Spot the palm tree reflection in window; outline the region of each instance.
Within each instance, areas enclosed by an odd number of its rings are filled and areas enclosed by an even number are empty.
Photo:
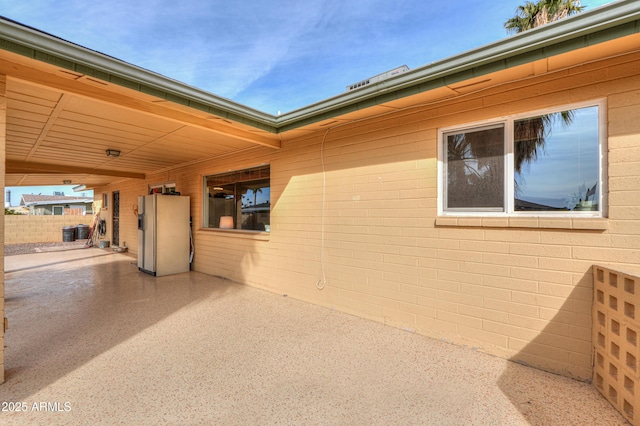
[[[522,185],[526,180],[523,171],[523,166],[529,166],[537,161],[541,155],[545,154],[545,145],[546,139],[550,134],[555,123],[559,121],[566,127],[570,126],[573,120],[574,115],[574,111],[565,111],[557,113],[550,114],[514,121],[514,172],[516,176],[514,180],[515,196],[515,210],[567,210],[566,208],[556,207],[525,201],[518,197],[522,195],[523,189]]]
[[[526,118],[513,121],[513,174],[508,177],[514,181],[512,197],[515,211],[599,210],[599,171],[598,106],[581,108]],[[446,134],[447,150],[447,172],[445,209],[499,211],[506,211],[505,184],[505,127],[501,124],[472,129],[463,132]]]
[[[515,144],[514,149],[514,170],[516,174],[521,174],[523,164],[529,164],[537,160],[540,152],[544,152],[545,144],[545,139],[550,133],[554,123],[561,119],[562,124],[567,127],[572,124],[575,113],[573,110],[561,112],[515,121],[514,126],[514,140]]]
[[[497,127],[480,129],[463,133],[447,135],[447,167],[448,171],[447,192],[447,208],[479,208],[495,210],[502,210],[504,202],[504,129],[502,125]]]
[[[599,174],[598,151],[598,108],[594,106],[538,116],[514,121],[514,202],[516,211],[598,210],[598,184]]]

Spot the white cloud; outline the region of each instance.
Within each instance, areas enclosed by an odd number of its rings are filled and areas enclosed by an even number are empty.
[[[211,90],[220,95],[232,98],[261,77],[265,75],[287,55],[291,46],[307,28],[313,27],[322,17],[322,1],[302,2],[278,2],[278,7],[264,2],[241,3],[233,2],[215,2],[196,9],[196,2],[180,3],[180,8],[171,14],[165,12],[148,15],[142,20],[135,20],[136,33],[118,28],[120,39],[143,47],[134,52],[132,62],[174,78]],[[132,15],[136,15],[136,10],[129,10]]]
[[[235,1],[207,0],[116,0],[97,2],[82,0],[53,1],[35,0],[0,0],[3,15],[73,42],[203,89],[270,112],[287,111],[340,93],[347,84],[404,64],[414,68],[507,36],[501,24],[514,13],[521,0],[498,0],[491,2],[472,2],[461,0],[434,3],[421,0],[352,0],[348,2],[337,0],[249,0]],[[583,0],[590,8],[606,0]]]

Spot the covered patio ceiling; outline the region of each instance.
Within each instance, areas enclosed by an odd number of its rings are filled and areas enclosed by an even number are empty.
[[[271,132],[235,122],[150,95],[60,67],[5,51],[0,49],[0,73],[7,75],[6,91],[7,113],[6,160],[6,186],[47,185],[61,185],[64,181],[94,187],[123,178],[143,178],[148,174],[192,162],[215,157],[261,145],[277,149],[280,145],[278,137]],[[116,158],[106,156],[106,149],[120,150],[120,156]]]
[[[640,37],[640,4],[624,1],[606,7],[607,13],[588,12],[407,72],[396,78],[355,91],[344,93],[277,117],[236,103],[0,17],[0,74],[6,76],[6,97],[7,117],[5,186],[61,185],[66,181],[91,188],[129,178],[143,179],[148,175],[206,160],[215,161],[230,154],[257,147],[278,150],[283,139],[325,130],[352,121],[418,106],[424,107],[459,98],[507,84],[516,87],[539,75],[556,72],[559,77],[572,67],[618,56],[638,52]],[[121,151],[118,158],[106,156],[106,149]]]

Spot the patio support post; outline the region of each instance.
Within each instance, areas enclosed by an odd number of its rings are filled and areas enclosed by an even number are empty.
[[[3,195],[5,190],[5,172],[6,150],[7,118],[7,103],[6,92],[7,80],[6,75],[0,74],[0,166],[1,170],[0,177],[0,186]],[[0,275],[0,318],[1,322],[0,327],[0,383],[4,383],[5,379],[4,356],[5,313],[4,306],[4,213],[0,220],[0,250],[1,258],[0,267],[2,272]]]

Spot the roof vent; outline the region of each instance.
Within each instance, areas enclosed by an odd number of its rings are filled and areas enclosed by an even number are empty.
[[[371,84],[385,80],[389,78],[394,77],[405,72],[409,71],[408,66],[404,65],[403,66],[396,68],[386,72],[356,83],[350,85],[346,87],[346,91],[352,91]]]

